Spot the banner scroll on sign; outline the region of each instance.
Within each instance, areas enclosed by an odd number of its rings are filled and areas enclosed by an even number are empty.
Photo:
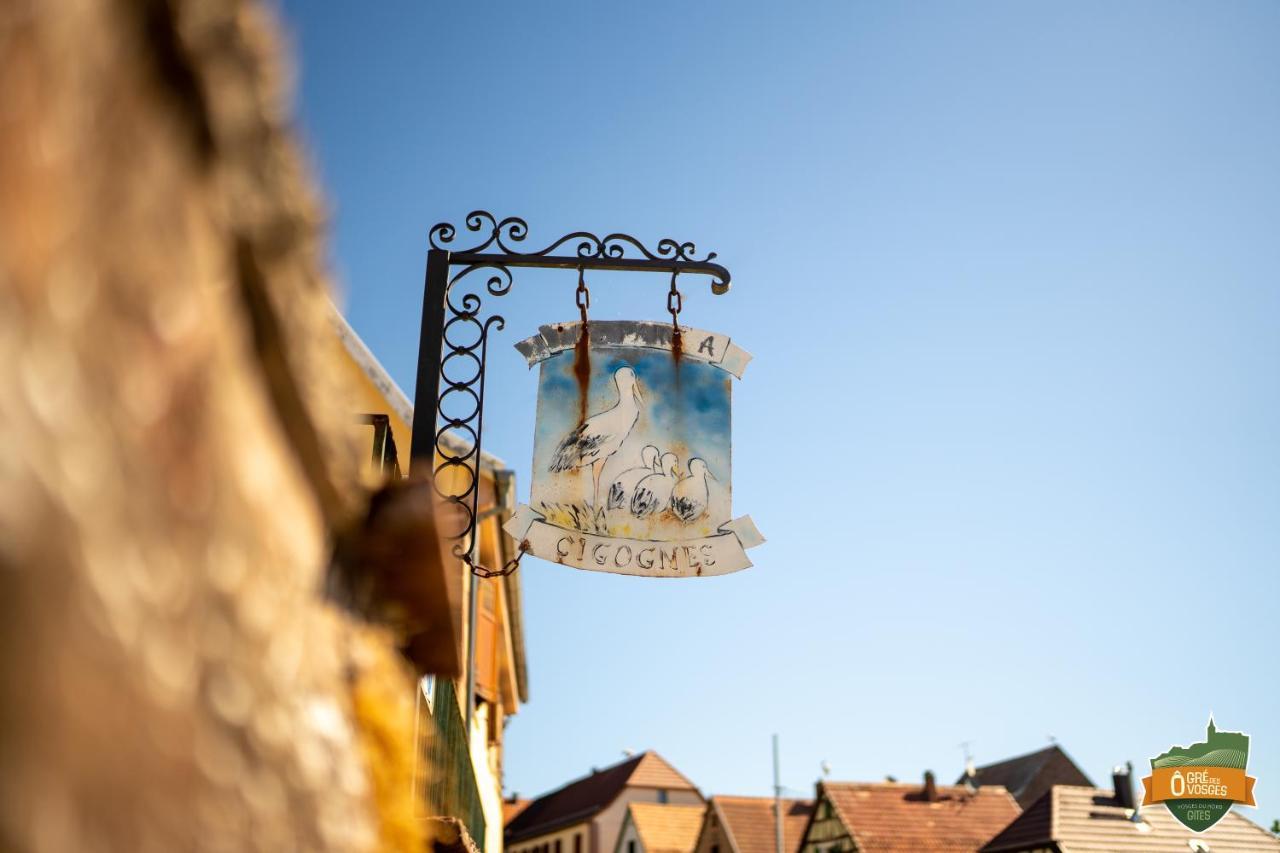
[[[752,565],[744,551],[764,541],[749,517],[731,518],[731,382],[740,376],[751,356],[725,336],[695,329],[654,322],[594,321],[549,325],[516,346],[531,366],[541,364],[530,505],[521,505],[504,528],[528,554],[581,569],[657,577],[710,576],[734,572]]]

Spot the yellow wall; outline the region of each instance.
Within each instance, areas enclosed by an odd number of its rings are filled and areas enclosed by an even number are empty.
[[[518,712],[519,700],[512,614],[513,603],[508,599],[506,585],[499,580],[482,580],[476,589],[489,588],[481,600],[491,601],[493,606],[484,608],[477,636],[477,670],[485,675],[478,679],[477,696],[484,701],[474,717],[471,734],[471,756],[486,822],[486,853],[501,853],[503,837],[502,802],[502,739],[504,718]],[[351,329],[339,320],[339,334],[345,337],[347,358],[340,364],[353,396],[344,403],[353,416],[349,432],[365,457],[362,474],[370,488],[376,488],[384,477],[372,461],[374,427],[356,422],[356,416],[370,414],[388,415],[402,473],[409,474],[411,450],[411,426],[408,402],[376,363]],[[460,593],[456,606],[459,611],[458,657],[464,661],[470,629],[469,571],[460,559],[445,566]],[[482,520],[479,525],[480,563],[491,567],[501,562],[504,551],[501,513]],[[479,512],[493,506],[497,497],[493,465],[483,461],[480,468]],[[457,468],[446,468],[438,476],[437,485],[443,491],[459,490],[469,482],[469,474]],[[460,712],[466,717],[465,700],[467,685],[465,674],[455,682]],[[484,661],[480,661],[481,645],[485,647]]]

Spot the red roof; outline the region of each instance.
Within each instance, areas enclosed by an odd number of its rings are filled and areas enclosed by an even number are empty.
[[[719,817],[722,829],[737,853],[775,853],[776,843],[774,811],[774,801],[771,797],[717,796],[711,798],[712,809]],[[813,809],[813,802],[809,800],[783,799],[781,803],[783,815],[784,851],[795,851],[799,849],[807,823]]]
[[[655,752],[647,751],[610,767],[596,771],[534,800],[507,823],[505,835],[508,843],[538,836],[554,830],[588,820],[613,802],[625,787],[639,787],[697,791],[696,787]]]
[[[531,799],[503,799],[503,818],[504,826],[508,824],[526,808],[533,802]]]
[[[972,793],[964,786],[938,786],[936,800],[927,800],[919,784],[887,783],[823,783],[823,790],[861,853],[974,853],[1019,815],[1021,809],[1003,786],[985,786]]]

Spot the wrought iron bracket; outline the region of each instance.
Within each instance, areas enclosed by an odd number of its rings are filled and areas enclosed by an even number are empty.
[[[484,386],[487,343],[491,329],[503,330],[506,321],[499,314],[482,315],[483,295],[503,297],[513,286],[512,268],[543,268],[607,270],[709,276],[712,293],[723,294],[730,289],[730,272],[715,261],[715,252],[697,259],[695,244],[663,237],[652,251],[630,234],[612,233],[601,236],[583,230],[564,235],[538,251],[520,251],[529,231],[526,221],[515,216],[499,220],[486,211],[472,211],[465,219],[465,227],[478,241],[466,248],[453,248],[458,231],[451,223],[438,223],[430,229],[412,427],[411,476],[427,468],[437,496],[458,509],[458,529],[444,532],[454,540],[453,553],[482,578],[508,574],[517,569],[523,550],[499,569],[479,566],[476,542],[484,411]],[[489,275],[468,278],[482,269]]]

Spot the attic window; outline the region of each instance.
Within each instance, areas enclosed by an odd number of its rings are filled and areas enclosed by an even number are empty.
[[[669,792],[665,789],[658,789],[657,794],[657,802],[660,804],[667,804],[669,800]]]

